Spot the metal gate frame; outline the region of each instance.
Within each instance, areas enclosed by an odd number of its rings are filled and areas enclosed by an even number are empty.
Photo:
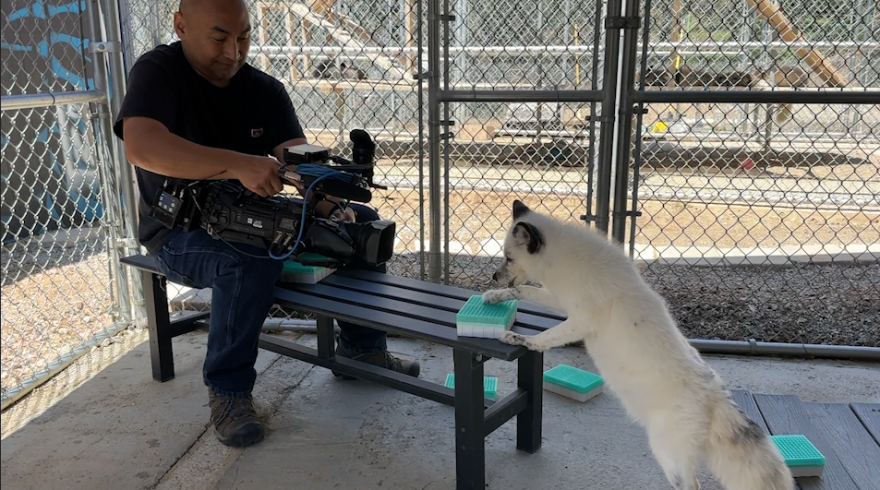
[[[428,50],[428,109],[429,181],[430,249],[428,255],[428,279],[433,282],[449,283],[449,206],[448,202],[449,184],[449,146],[443,143],[451,137],[450,103],[523,102],[589,103],[592,109],[589,118],[589,137],[588,188],[584,213],[580,218],[603,234],[607,234],[609,225],[611,179],[613,171],[616,126],[614,114],[620,97],[618,93],[621,40],[620,34],[628,24],[620,14],[623,0],[607,0],[607,12],[602,23],[603,0],[596,0],[595,33],[593,46],[592,85],[589,90],[578,89],[566,90],[551,89],[533,90],[450,90],[449,63],[442,67],[440,53],[443,49],[443,59],[449,60],[449,23],[455,20],[450,14],[449,0],[428,0],[427,24]],[[599,34],[604,26],[604,60],[599,55]],[[603,64],[601,88],[597,86],[599,64]],[[594,184],[597,201],[595,213],[592,208]],[[598,122],[598,152],[593,150]],[[445,199],[441,204],[441,175]],[[441,161],[441,145],[445,150]],[[440,216],[445,225],[442,230]]]

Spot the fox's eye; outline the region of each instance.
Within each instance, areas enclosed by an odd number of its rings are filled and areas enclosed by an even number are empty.
[[[506,257],[506,261],[511,264],[515,262],[514,261],[512,258],[508,257]]]

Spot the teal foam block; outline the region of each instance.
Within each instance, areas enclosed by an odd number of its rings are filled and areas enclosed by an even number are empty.
[[[518,303],[515,299],[496,304],[483,304],[482,295],[472,295],[456,315],[457,334],[464,337],[499,338],[503,332],[509,329],[515,321]]]
[[[314,284],[333,273],[334,268],[310,265],[305,265],[292,259],[284,260],[283,269],[279,282],[284,283],[293,283]],[[307,253],[298,257],[302,260],[326,260],[326,257],[316,254]]]
[[[802,435],[771,435],[771,439],[779,450],[785,462],[795,477],[816,477],[821,476],[825,465],[825,456],[810,442],[808,438]]]
[[[488,377],[484,377],[484,395],[486,398],[495,399],[497,396],[497,377],[490,377],[486,376]],[[454,389],[454,373],[448,373],[446,378],[445,387]]]
[[[603,392],[604,386],[604,381],[602,377],[596,374],[567,365],[562,364],[543,372],[543,388],[548,391],[556,393],[576,400],[581,402],[585,402]]]

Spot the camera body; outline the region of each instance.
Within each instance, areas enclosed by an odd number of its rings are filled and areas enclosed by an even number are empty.
[[[302,180],[307,189],[306,200],[278,197],[264,198],[248,190],[238,182],[228,180],[185,182],[170,178],[158,194],[150,215],[169,228],[181,227],[185,232],[201,227],[214,237],[232,243],[242,243],[265,249],[271,257],[281,260],[311,253],[327,257],[321,264],[311,259],[307,265],[336,267],[358,259],[371,266],[380,265],[392,257],[396,227],[393,221],[379,220],[362,223],[347,223],[317,216],[314,207],[328,195],[357,202],[369,202],[372,198],[371,187],[384,188],[372,182],[374,145],[365,131],[355,129],[351,134],[354,154],[359,163],[330,155],[329,149],[312,145],[298,145],[284,148],[285,165],[278,170],[282,179]]]

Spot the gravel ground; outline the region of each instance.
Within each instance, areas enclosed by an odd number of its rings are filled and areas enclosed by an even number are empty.
[[[0,353],[0,388],[4,393],[112,325],[110,280],[107,257],[103,252],[103,237],[96,231],[75,245],[21,244],[4,246],[2,257],[2,319]]]
[[[802,264],[783,267],[763,266],[694,267],[690,266],[653,264],[643,269],[643,275],[651,286],[663,296],[687,338],[722,340],[754,340],[770,342],[824,344],[880,347],[880,263],[868,264]],[[490,288],[491,273],[501,261],[491,257],[451,257],[449,271],[452,285],[482,291]],[[389,273],[409,277],[419,277],[419,256],[415,254],[396,256],[389,266]]]

